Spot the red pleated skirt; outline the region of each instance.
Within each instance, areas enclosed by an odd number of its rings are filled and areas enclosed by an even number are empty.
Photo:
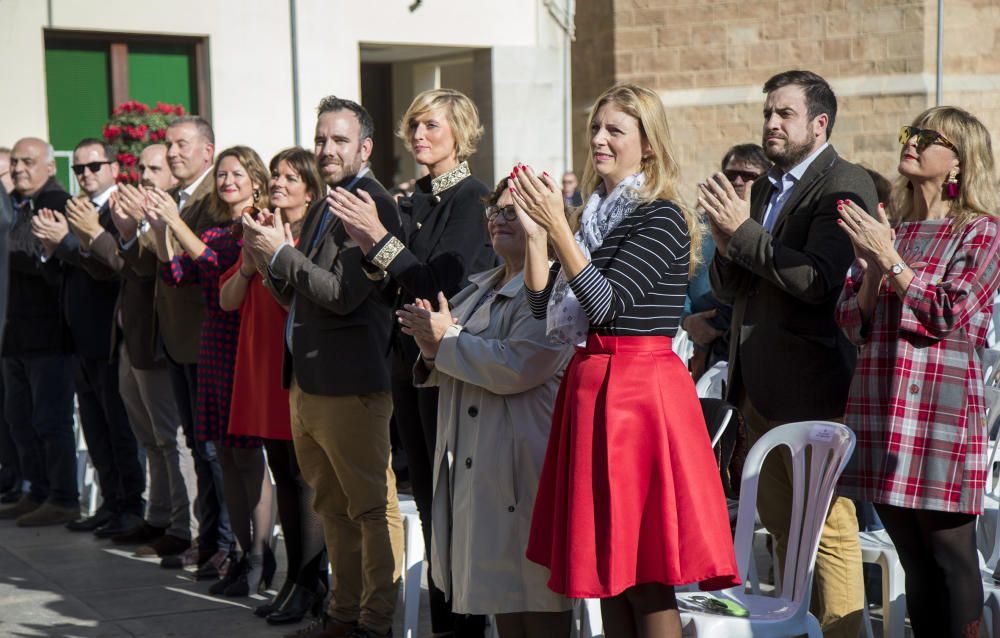
[[[614,596],[636,584],[651,583],[678,585],[698,582],[703,590],[716,590],[739,585],[725,496],[691,375],[673,351],[668,337],[615,337],[590,335],[585,348],[579,348],[569,365],[559,391],[531,525],[526,557],[550,569],[549,588],[572,598],[601,598]]]

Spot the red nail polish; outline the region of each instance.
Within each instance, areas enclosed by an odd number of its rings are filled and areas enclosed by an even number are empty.
[[[838,225],[842,225],[844,223],[843,220],[839,219],[837,221]]]
[[[513,173],[516,175],[519,170],[519,166],[515,166],[513,170]]]
[[[838,200],[837,204],[842,204],[845,202],[842,200]]]

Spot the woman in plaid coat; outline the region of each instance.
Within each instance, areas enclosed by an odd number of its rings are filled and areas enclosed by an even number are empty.
[[[856,257],[839,302],[836,318],[845,333],[860,349],[844,420],[857,433],[857,449],[841,480],[842,494],[873,502],[899,554],[906,576],[907,604],[915,636],[978,636],[983,597],[975,538],[976,515],[981,513],[986,474],[985,406],[982,373],[976,350],[986,345],[985,337],[992,313],[991,300],[1000,283],[998,263],[998,205],[989,132],[973,115],[953,107],[933,107],[900,132],[902,148],[898,170],[901,175],[893,194],[899,224],[891,228],[881,204],[876,219],[850,201],[840,203],[841,226],[854,244]]]

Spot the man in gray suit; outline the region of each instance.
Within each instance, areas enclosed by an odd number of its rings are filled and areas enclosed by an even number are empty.
[[[734,305],[731,332],[729,400],[739,405],[746,421],[751,444],[779,424],[812,419],[841,420],[855,363],[855,351],[833,321],[834,308],[853,257],[852,245],[838,226],[837,202],[848,199],[861,203],[868,212],[876,210],[877,198],[873,182],[864,169],[841,159],[828,141],[836,116],[836,97],[824,78],[807,71],[789,71],[772,77],[765,85],[763,147],[774,168],[754,183],[748,199],[739,197],[720,173],[700,185],[699,204],[707,215],[718,250],[709,270],[716,297]],[[858,526],[852,501],[836,497],[825,522],[815,569],[813,609],[827,636],[857,637],[862,618],[863,592]],[[791,500],[791,472],[788,454],[770,457],[762,470],[758,506],[762,522],[775,537],[780,561],[787,550]]]

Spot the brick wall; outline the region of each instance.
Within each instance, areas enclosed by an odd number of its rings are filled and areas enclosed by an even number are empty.
[[[694,184],[716,169],[725,150],[735,143],[760,142],[763,98],[760,87],[772,74],[792,68],[808,68],[828,78],[838,95],[839,111],[831,142],[842,155],[894,178],[899,148],[896,138],[899,127],[934,103],[934,76],[936,60],[936,0],[758,0],[748,3],[678,0],[613,0],[613,49],[605,53],[614,65],[614,81],[637,82],[660,92],[664,99],[689,201],[694,193]],[[1000,57],[995,54],[1000,33],[1000,4],[993,0],[947,0],[945,18],[945,102],[967,108],[985,121],[995,135],[1000,131]],[[576,104],[584,104],[584,86],[592,98],[602,89],[577,66],[579,41],[574,51],[573,83]],[[578,168],[585,159],[585,122],[578,116],[574,137]],[[588,14],[577,14],[578,31],[587,32]]]

